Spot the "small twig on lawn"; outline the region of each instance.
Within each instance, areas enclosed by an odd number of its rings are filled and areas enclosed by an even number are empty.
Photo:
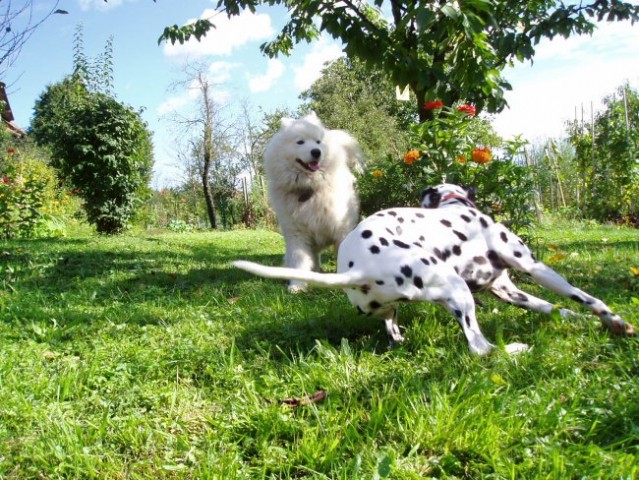
[[[314,394],[301,397],[294,397],[282,399],[280,402],[291,407],[296,408],[302,406],[307,406],[313,403],[317,403],[321,402],[327,398],[327,392],[323,390],[318,390]]]

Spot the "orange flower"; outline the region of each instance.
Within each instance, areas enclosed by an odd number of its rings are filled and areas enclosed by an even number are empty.
[[[476,163],[483,164],[490,162],[492,159],[492,153],[488,147],[477,148],[473,149],[471,156],[472,160]]]
[[[409,165],[411,165],[417,160],[421,157],[421,155],[419,151],[414,149],[409,151],[404,155],[404,162]]]
[[[466,156],[462,155],[461,155],[457,157],[456,161],[461,164],[463,164],[467,162],[467,160]]]
[[[383,172],[381,170],[377,169],[373,171],[371,173],[372,177],[379,178],[383,176]]]

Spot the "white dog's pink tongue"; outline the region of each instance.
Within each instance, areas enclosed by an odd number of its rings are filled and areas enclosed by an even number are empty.
[[[307,165],[310,170],[315,171],[319,170],[320,166],[319,167],[319,162],[315,161],[312,161],[307,164]]]

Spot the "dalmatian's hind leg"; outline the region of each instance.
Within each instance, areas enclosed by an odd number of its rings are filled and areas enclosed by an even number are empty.
[[[452,276],[447,279],[447,286],[444,288],[433,288],[425,289],[423,297],[421,299],[438,303],[443,305],[454,315],[464,334],[467,340],[472,353],[483,355],[491,351],[495,347],[483,335],[478,324],[476,316],[474,299],[470,290],[463,279],[457,276]],[[529,349],[528,345],[517,343],[513,343],[505,346],[505,350],[511,354],[520,353]]]
[[[572,285],[550,267],[535,259],[527,247],[512,233],[504,229],[500,237],[507,244],[506,248],[500,248],[498,254],[496,248],[486,254],[492,262],[502,262],[506,265],[528,274],[540,285],[558,294],[572,299],[590,309],[592,313],[599,317],[603,325],[609,329],[613,334],[631,336],[635,335],[634,327],[625,322],[608,307],[605,303]]]
[[[509,277],[505,269],[493,283],[490,288],[491,293],[500,299],[515,306],[539,313],[549,314],[557,307],[551,303],[523,291],[516,286]],[[581,315],[568,309],[562,308],[558,310],[563,318],[575,317]]]

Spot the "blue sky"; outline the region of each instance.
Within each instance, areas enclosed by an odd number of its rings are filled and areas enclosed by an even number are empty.
[[[213,19],[217,26],[200,44],[194,41],[184,47],[158,46],[157,39],[165,26],[212,14],[214,2],[205,0],[116,0],[60,0],[59,7],[68,11],[69,15],[56,15],[50,18],[35,32],[3,80],[7,83],[12,109],[19,125],[28,126],[35,101],[48,84],[55,83],[71,72],[73,55],[73,37],[78,24],[83,24],[85,52],[90,57],[100,55],[110,35],[114,40],[114,70],[115,92],[118,99],[136,108],[144,108],[143,116],[154,134],[156,168],[153,182],[156,187],[174,184],[179,180],[180,169],[175,150],[175,130],[167,119],[173,109],[187,108],[193,101],[193,93],[186,88],[169,88],[184,77],[181,68],[185,60],[205,62],[214,83],[218,101],[232,106],[248,101],[258,120],[260,110],[271,111],[279,107],[294,108],[299,102],[298,97],[319,75],[324,62],[338,57],[342,52],[340,46],[325,38],[311,44],[299,44],[291,57],[272,60],[261,55],[258,45],[274,36],[285,20],[285,11],[276,7],[264,8],[254,15],[247,13],[229,22],[223,15]],[[506,96],[511,107],[495,118],[494,126],[504,136],[519,134],[532,141],[562,135],[564,121],[574,118],[575,106],[580,113],[582,103],[589,115],[591,100],[597,110],[601,99],[626,80],[639,89],[639,25],[622,24],[603,24],[594,35],[541,42],[533,65],[523,63],[504,73],[514,89]],[[51,7],[51,0],[34,0],[36,9]]]

